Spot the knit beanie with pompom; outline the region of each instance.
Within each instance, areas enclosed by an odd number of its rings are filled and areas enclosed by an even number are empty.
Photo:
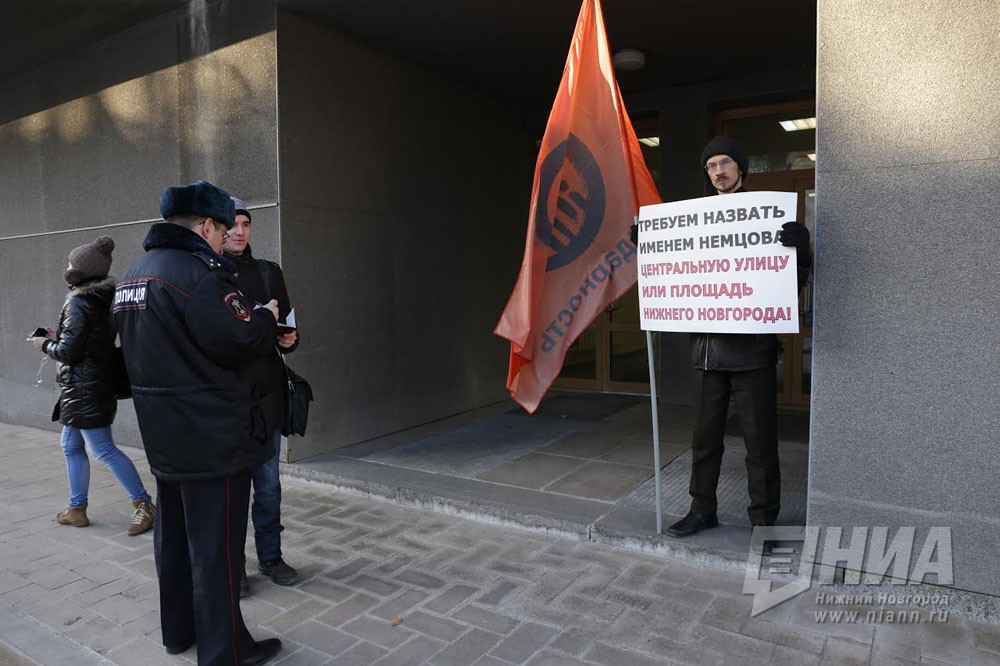
[[[109,274],[112,261],[112,255],[115,245],[113,238],[102,236],[91,243],[76,247],[68,255],[69,268],[64,275],[65,281],[71,286],[76,286],[88,280],[105,277]]]

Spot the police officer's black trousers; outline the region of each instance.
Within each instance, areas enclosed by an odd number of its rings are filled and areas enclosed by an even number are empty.
[[[199,666],[233,665],[253,649],[253,640],[244,623],[239,604],[239,585],[244,566],[250,478],[248,473],[211,480],[174,482],[157,479],[157,514],[154,531],[154,550],[159,584],[162,639],[166,647],[182,648],[196,641]]]
[[[780,510],[780,471],[777,446],[776,419],[776,382],[774,365],[746,371],[696,371],[695,402],[695,423],[692,444],[692,470],[690,484],[692,510],[714,514],[717,509],[716,493],[724,448],[723,441],[730,397],[734,397],[736,412],[742,428],[747,452],[745,460],[750,500],[748,515],[753,524],[774,524]]]

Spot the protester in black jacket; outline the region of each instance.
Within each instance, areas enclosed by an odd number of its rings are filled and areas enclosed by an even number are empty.
[[[752,525],[759,526],[774,525],[780,511],[780,472],[777,441],[775,368],[778,355],[778,340],[773,334],[725,334],[693,333],[691,337],[691,358],[696,370],[695,403],[695,423],[692,442],[692,467],[689,491],[693,500],[688,514],[667,529],[667,535],[685,537],[718,525],[716,493],[723,454],[723,442],[730,398],[734,398],[747,450],[746,464],[750,505],[747,511]],[[708,142],[701,155],[701,164],[708,179],[719,195],[742,192],[748,169],[748,159],[742,145],[733,138],[718,136]],[[796,248],[799,286],[805,283],[811,263],[808,229],[798,222],[786,222],[779,233],[779,240],[783,245]]]
[[[70,252],[64,278],[70,286],[55,333],[46,328],[46,335],[28,337],[34,346],[58,362],[57,382],[62,390],[52,416],[63,425],[61,444],[66,459],[70,490],[70,498],[67,508],[55,517],[60,524],[81,527],[89,525],[87,513],[90,471],[87,449],[113,473],[132,500],[133,512],[128,534],[133,537],[153,527],[155,509],[133,463],[113,442],[111,428],[117,410],[114,339],[116,335],[111,317],[111,302],[116,280],[108,275],[112,263],[113,239],[103,236]]]
[[[148,459],[157,480],[158,511],[154,543],[159,584],[162,639],[169,654],[181,653],[197,642],[198,665],[262,663],[280,650],[280,639],[253,641],[239,609],[238,588],[243,567],[251,471],[272,455],[259,387],[252,381],[247,369],[261,356],[272,353],[276,332],[277,305],[274,300],[256,309],[240,293],[234,281],[234,264],[220,254],[227,231],[234,224],[234,207],[227,192],[203,180],[191,185],[166,189],[161,199],[161,212],[166,222],[153,224],[144,242],[146,254],[128,269],[117,288],[113,307],[132,385],[134,403]]]

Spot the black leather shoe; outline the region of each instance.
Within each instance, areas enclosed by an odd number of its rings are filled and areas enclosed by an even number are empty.
[[[278,653],[282,645],[280,639],[276,638],[271,638],[255,642],[253,650],[248,654],[239,659],[238,666],[258,666],[267,662]]]
[[[285,586],[294,584],[298,579],[298,574],[296,570],[286,563],[280,557],[275,560],[270,562],[263,562],[259,563],[258,570],[263,574],[270,577],[274,583]]]
[[[194,644],[194,640],[185,645],[165,646],[165,650],[167,654],[172,655],[178,655],[183,653],[190,649]]]
[[[250,589],[247,575],[244,569],[242,573],[241,578],[239,589],[239,596],[241,599],[250,596]]]
[[[705,514],[694,511],[690,511],[687,515],[679,521],[669,527],[666,532],[669,536],[676,537],[687,537],[693,535],[702,530],[717,527],[719,523],[716,514]]]

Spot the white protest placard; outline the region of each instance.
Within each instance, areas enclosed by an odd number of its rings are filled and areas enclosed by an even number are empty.
[[[726,333],[797,333],[799,329],[798,312],[798,288],[795,249],[781,245],[777,238],[782,225],[796,218],[797,194],[784,192],[744,192],[640,207],[638,222],[639,298],[641,329],[658,331]]]

